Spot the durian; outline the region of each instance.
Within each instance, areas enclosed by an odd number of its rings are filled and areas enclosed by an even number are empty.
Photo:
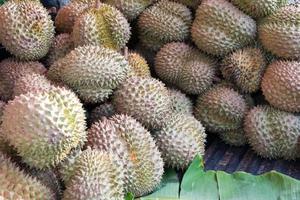
[[[184,5],[166,0],[162,0],[143,11],[139,18],[138,23],[139,37],[141,44],[151,50],[156,51],[160,48],[165,44],[174,41],[183,41],[187,39],[189,35],[190,26],[192,22],[192,18],[190,10]]]
[[[234,146],[242,146],[246,144],[247,143],[247,139],[246,138],[245,133],[242,127],[240,128],[228,131],[223,131],[219,133],[218,134],[221,139],[227,144]]]
[[[247,93],[251,93],[255,92],[260,89],[261,80],[266,66],[266,62],[261,50],[257,48],[243,48],[245,49],[240,49],[230,54],[224,58],[222,64],[221,68],[222,74],[227,80],[232,82],[242,91]]]
[[[25,0],[11,0],[2,5],[0,9],[0,40],[2,44],[9,52],[13,54],[18,58],[24,60],[37,60],[45,56],[49,50],[50,46],[54,37],[54,28],[53,23],[51,19],[46,10],[39,1]]]
[[[158,80],[151,78],[132,77],[124,81],[122,85],[115,91],[113,98],[113,104],[117,112],[129,115],[133,117],[139,121],[145,126],[149,128],[160,128],[163,124],[166,119],[172,111],[172,103],[167,89],[163,83]]]
[[[175,113],[180,113],[188,115],[192,115],[193,111],[193,104],[190,98],[188,97],[183,93],[178,90],[174,89],[169,89],[169,93],[171,100],[172,107],[172,111]]]
[[[132,192],[136,198],[137,197],[144,195],[154,190],[159,184],[161,180],[163,172],[163,161],[160,154],[150,133],[137,121],[131,117],[124,115],[116,115],[109,119],[104,119],[93,124],[88,133],[88,146],[113,153],[119,156],[119,159],[124,163],[125,169],[125,182],[126,192]]]
[[[273,106],[285,111],[292,112],[300,112],[300,62],[296,61],[275,61],[269,65],[263,77],[262,83],[261,85],[263,93],[267,101]]]
[[[91,124],[102,119],[104,117],[108,118],[112,116],[116,113],[115,110],[114,106],[110,103],[105,103],[98,106],[91,111],[89,118],[90,124]]]
[[[64,160],[71,150],[79,145],[83,145],[86,138],[85,128],[86,130],[85,114],[81,104],[75,94],[72,92],[63,88],[53,88],[51,90],[38,93],[28,93],[24,95],[17,96],[14,100],[9,102],[5,108],[2,119],[1,132],[10,145],[12,145],[27,164],[38,169],[43,169],[56,166],[63,160]]]
[[[124,187],[123,183],[124,177],[124,173],[122,167],[117,165],[114,158],[110,154],[106,152],[102,152],[98,150],[93,150],[89,148],[82,152],[76,159],[74,165],[74,169],[73,175],[70,180],[66,185],[66,190],[64,191],[63,200],[117,200],[124,200]]]
[[[278,9],[283,6],[285,6],[288,2],[288,0],[243,0],[231,0],[231,2],[247,14],[253,17],[254,18],[262,18],[269,15],[273,13]]]
[[[149,77],[151,77],[151,74],[149,66],[147,62],[142,56],[137,53],[133,52],[132,52],[128,54],[128,58],[127,59],[131,69],[129,73],[129,76]]]
[[[199,48],[207,53],[217,56],[222,56],[227,54],[235,50],[243,47],[254,41],[256,34],[256,24],[254,20],[249,16],[245,14],[229,2],[226,0],[202,0],[202,1],[196,12],[196,17],[193,23],[191,31],[192,35],[192,39]]]
[[[191,94],[201,94],[211,86],[215,75],[215,62],[211,59],[194,48],[184,43],[178,42],[175,42],[164,45],[157,54],[155,60],[155,70],[157,74],[161,79],[167,83],[172,84],[176,86],[180,89],[186,93]]]
[[[196,119],[200,120],[207,130],[213,132],[217,132],[233,130],[240,128],[244,117],[247,110],[247,105],[243,96],[234,90],[228,87],[222,86],[215,86],[203,94],[203,95],[198,97],[195,107],[194,112]]]
[[[89,103],[96,103],[101,102],[108,98],[113,92],[127,77],[129,66],[124,56],[113,50],[104,47],[87,45],[79,47],[73,50],[63,58],[54,63],[50,68],[48,74],[49,79],[56,81],[60,81],[64,83],[76,92],[83,101]]]
[[[72,39],[70,35],[66,33],[64,33],[56,36],[48,53],[46,62],[48,66],[50,66],[57,60],[64,57],[65,56],[72,50],[73,50],[74,47]]]
[[[41,63],[37,62],[26,62],[18,61],[12,58],[7,58],[9,59],[2,60],[0,64],[0,99],[4,101],[12,100],[13,96],[13,91],[15,84],[16,81],[22,76],[33,73],[43,74],[47,71],[46,69]]]
[[[193,160],[196,155],[204,155],[204,151],[206,135],[205,130],[201,123],[192,116],[183,114],[174,114],[166,123],[166,125],[160,130],[155,132],[154,136],[160,151],[161,151],[163,159],[166,165],[180,169],[186,169]]]
[[[191,8],[196,9],[197,9],[198,5],[199,6],[201,2],[201,0],[174,0],[177,2],[185,5]]]
[[[300,41],[299,37],[300,31],[300,5],[290,5],[281,8],[271,15],[260,21],[258,25],[258,30],[259,38],[263,46],[272,53],[279,57],[290,59],[296,59],[300,58]]]
[[[19,169],[10,159],[0,152],[0,199],[5,199],[9,200],[18,199],[26,199],[31,200],[29,199],[42,200],[54,200],[54,195],[51,190],[43,185],[36,179],[30,176],[24,172]]]
[[[245,119],[244,128],[247,138],[250,144],[255,151],[260,155],[267,158],[277,158],[292,159],[299,158],[299,148],[300,126],[300,117],[284,111],[281,111],[269,106],[258,106],[249,111]]]

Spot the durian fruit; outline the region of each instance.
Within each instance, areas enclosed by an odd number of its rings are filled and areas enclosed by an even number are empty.
[[[175,113],[180,113],[188,115],[192,115],[193,113],[193,104],[190,98],[188,97],[183,93],[178,90],[174,89],[168,89],[171,100],[172,107],[172,111]]]
[[[292,112],[300,112],[300,61],[275,61],[269,65],[263,77],[262,83],[261,85],[263,93],[266,99],[269,103],[275,107],[285,111]]]
[[[105,3],[109,4],[115,7],[123,13],[126,18],[130,21],[132,21],[138,17],[146,8],[154,2],[156,1],[154,0],[104,0],[104,4]]]
[[[93,124],[88,133],[88,145],[94,148],[110,152],[119,156],[118,159],[122,161],[124,165],[125,182],[125,192],[132,192],[135,197],[142,196],[154,190],[159,184],[161,180],[163,172],[163,161],[154,140],[151,136],[150,132],[145,129],[140,123],[131,117],[124,115],[116,115],[109,119],[104,119]]]
[[[56,166],[63,160],[64,160],[71,150],[79,145],[83,145],[86,138],[86,131],[85,112],[79,100],[74,93],[66,89],[53,87],[51,90],[38,93],[29,93],[15,97],[15,99],[9,102],[5,108],[2,120],[1,131],[5,139],[16,149],[18,153],[29,166],[38,168],[39,169],[44,169]]]
[[[184,43],[180,42],[175,42],[164,45],[157,54],[155,60],[155,70],[157,74],[161,79],[167,83],[172,84],[176,86],[180,89],[186,93],[191,94],[201,94],[211,86],[215,75],[215,62],[211,59],[196,49]]]
[[[109,5],[101,3],[94,8],[91,8],[83,12],[76,20],[73,29],[72,36],[75,46],[92,45],[101,45],[105,47],[114,49],[119,50],[124,47],[125,47],[130,38],[130,26],[126,19],[120,11],[113,7]]]
[[[279,110],[269,106],[258,106],[249,111],[245,119],[244,128],[247,138],[250,144],[255,151],[260,155],[267,158],[274,158],[295,159],[300,157],[299,148],[300,126],[300,117],[284,111]]]
[[[52,86],[49,80],[43,75],[42,75],[35,73],[31,73],[29,74],[25,74],[25,75],[20,77],[19,79],[15,81],[15,83],[13,91],[13,96],[20,96],[18,95],[29,93],[27,92],[35,93],[43,91],[47,91],[51,89]]]
[[[57,32],[62,33],[67,33],[71,34],[73,30],[73,27],[75,23],[75,21],[80,14],[88,8],[93,5],[92,3],[96,0],[81,0],[79,1],[73,1],[68,4],[64,6],[60,9],[59,10],[55,19],[55,25]]]
[[[25,173],[18,168],[10,159],[0,152],[0,199],[6,199],[8,200],[17,199],[19,200],[24,199],[47,200],[54,200],[54,195],[49,188],[45,187],[41,182]]]
[[[106,103],[102,104],[93,109],[90,114],[89,119],[90,124],[91,124],[102,119],[104,117],[108,118],[112,116],[117,113],[116,112],[114,106],[110,103]]]
[[[41,63],[37,62],[26,62],[18,61],[12,58],[7,58],[9,59],[2,60],[0,63],[0,99],[4,101],[12,100],[13,96],[13,90],[15,83],[21,76],[32,73],[44,74],[47,70],[46,69]]]
[[[127,59],[129,64],[131,68],[130,73],[129,71],[129,76],[149,77],[151,77],[150,67],[149,66],[147,62],[140,54],[134,52],[130,52],[132,53],[129,53]]]
[[[155,132],[154,136],[160,151],[161,151],[163,159],[167,166],[183,169],[187,168],[197,154],[204,155],[205,142],[206,136],[205,130],[201,123],[192,116],[179,113],[181,114],[175,114],[167,121],[165,126],[160,130]]]
[[[54,63],[50,68],[47,75],[50,80],[57,81],[61,81],[75,91],[84,102],[89,103],[98,103],[103,101],[109,97],[113,92],[127,77],[129,66],[124,56],[113,50],[99,46],[88,45],[79,47],[73,50],[63,58]]]
[[[124,173],[122,167],[117,165],[114,158],[108,153],[97,150],[93,150],[89,148],[82,152],[76,159],[74,166],[74,171],[73,175],[70,180],[66,185],[66,189],[63,195],[63,200],[95,200],[93,199],[102,200],[124,200],[124,187],[123,183],[124,177]]]
[[[245,133],[242,127],[237,129],[227,131],[223,131],[218,134],[221,139],[227,144],[234,146],[242,146],[246,144],[247,143],[247,139],[246,138]]]
[[[72,50],[73,50],[74,47],[72,39],[70,35],[66,33],[64,33],[56,36],[48,53],[46,62],[48,66],[50,66],[57,60],[64,57],[65,56]]]
[[[201,2],[201,0],[174,0],[177,2],[185,5],[191,8],[196,9],[197,9],[198,5],[199,6]]]
[[[117,113],[121,113],[129,115],[133,117],[139,121],[148,128],[152,129],[159,128],[163,126],[164,122],[172,111],[172,104],[170,96],[168,91],[164,84],[158,80],[151,78],[132,77],[124,81],[122,85],[114,92],[113,100],[113,104]]]
[[[201,96],[198,97],[195,107],[194,112],[196,119],[200,120],[207,130],[213,132],[217,132],[233,130],[240,128],[244,117],[247,110],[247,105],[243,96],[231,88],[220,85],[220,86],[217,85],[206,92]]]
[[[39,1],[25,0],[11,0],[2,5],[0,9],[0,39],[1,43],[9,52],[13,54],[18,58],[24,60],[37,60],[45,56],[49,50],[51,44],[54,37],[54,28],[53,23],[46,9],[42,5]]]
[[[288,2],[288,0],[250,0],[252,1],[246,0],[231,0],[232,3],[246,13],[254,18],[262,18],[269,15],[273,13],[281,7],[286,5]]]
[[[160,48],[165,44],[174,41],[183,41],[187,39],[189,35],[189,31],[192,20],[191,11],[184,5],[166,0],[163,0],[156,3],[142,12],[142,13],[139,17],[138,24],[140,43],[141,41],[142,45],[151,50],[156,51]]]
[[[271,15],[265,18],[259,22],[258,26],[258,30],[259,38],[263,46],[269,51],[279,57],[290,59],[296,59],[300,58],[300,42],[299,38],[300,30],[300,19],[299,15],[300,11],[300,5],[289,5],[279,9]]]
[[[231,52],[235,50],[243,47],[254,41],[256,34],[256,24],[254,20],[249,16],[245,14],[229,2],[226,0],[202,0],[202,2],[198,8],[196,12],[196,17],[193,23],[191,31],[192,35],[192,39],[199,48],[207,53],[217,56],[222,56]]]
[[[245,49],[240,49],[226,56],[223,60],[221,68],[222,75],[229,81],[233,82],[240,90],[246,93],[251,93],[255,92],[260,89],[261,80],[266,66],[266,61],[263,54],[261,50],[257,48],[243,48]]]

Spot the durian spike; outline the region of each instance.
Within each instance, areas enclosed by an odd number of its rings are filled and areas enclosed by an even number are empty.
[[[126,47],[128,46],[124,47],[123,51],[123,55],[127,61],[128,59],[128,47]]]

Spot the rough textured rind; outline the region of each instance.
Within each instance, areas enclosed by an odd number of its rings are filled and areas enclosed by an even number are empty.
[[[115,162],[113,156],[108,153],[97,150],[93,150],[89,148],[82,152],[76,159],[74,166],[74,171],[73,175],[70,180],[67,184],[64,193],[63,200],[108,200],[110,199],[115,200],[124,200],[124,189],[123,181],[124,177],[122,166],[118,166]]]
[[[102,119],[104,117],[108,118],[112,116],[116,113],[114,106],[110,103],[106,103],[102,104],[93,109],[90,114],[89,119],[90,124],[91,124]]]
[[[119,156],[119,160],[123,162],[125,169],[125,182],[126,192],[132,192],[136,198],[153,191],[159,184],[161,180],[163,172],[163,161],[160,154],[150,133],[137,121],[131,117],[124,115],[116,115],[109,119],[104,119],[93,124],[88,133],[88,145],[92,147],[111,152]]]
[[[215,62],[211,59],[196,49],[184,43],[180,42],[173,42],[167,44],[163,46],[157,54],[155,58],[155,70],[157,74],[161,79],[167,83],[172,84],[176,86],[180,89],[186,93],[191,94],[201,94],[211,86],[215,75]]]
[[[243,11],[247,14],[255,18],[261,18],[269,15],[273,13],[281,7],[287,5],[288,1],[288,0],[243,0],[231,0],[232,3]]]
[[[129,21],[133,21],[136,18],[150,5],[154,2],[156,1],[154,0],[104,0],[104,3],[106,3],[116,7],[119,11],[120,10]]]
[[[24,1],[15,0],[8,1],[3,5],[1,6],[0,13],[0,39],[2,44],[9,52],[13,54],[20,59],[25,60],[38,60],[46,55],[51,45],[52,41],[54,37],[54,28],[53,23],[46,9],[42,5],[39,1],[23,0]]]
[[[65,56],[74,48],[73,42],[71,36],[68,34],[64,33],[56,36],[52,44],[48,53],[46,62],[48,66],[50,66],[57,60],[64,57]]]
[[[184,41],[189,35],[189,31],[192,20],[191,12],[188,8],[183,5],[178,3],[165,0],[162,0],[150,7],[145,10],[139,17],[138,23],[140,43],[144,46],[151,50],[156,51],[165,44],[174,41]]]
[[[98,46],[88,45],[84,46],[78,47],[72,51],[63,58],[54,63],[50,68],[47,75],[49,79],[58,82],[62,82],[75,91],[84,102],[89,103],[98,103],[103,101],[109,97],[113,92],[127,77],[129,66],[127,60],[119,53],[113,50]]]
[[[72,149],[84,143],[86,136],[86,132],[85,113],[79,100],[73,92],[62,88],[54,88],[46,92],[36,93],[28,93],[25,95],[16,96],[14,100],[9,102],[5,108],[3,116],[2,131],[3,134],[11,146],[15,147],[20,156],[23,158],[24,162],[33,167],[40,169],[50,168],[55,166],[65,159]]]
[[[98,8],[91,8],[83,12],[75,21],[72,34],[72,38],[74,42],[75,46],[90,45],[101,45],[105,47],[114,49],[119,50],[125,46],[130,38],[130,26],[126,19],[120,11],[109,5],[104,4],[100,4]]]
[[[12,100],[13,96],[13,90],[15,83],[21,76],[32,73],[44,74],[47,70],[46,69],[41,63],[37,62],[26,62],[18,61],[12,58],[7,58],[9,59],[2,60],[0,64],[0,99],[4,101]]]
[[[161,130],[154,132],[154,137],[160,150],[162,154],[163,159],[167,166],[174,167],[179,169],[183,169],[187,168],[197,154],[204,155],[205,142],[206,136],[205,130],[201,123],[192,116],[183,114],[174,114],[167,122],[165,126]]]
[[[267,101],[273,106],[288,112],[300,112],[300,62],[296,61],[275,61],[269,65],[263,77],[262,83],[261,85],[263,93]]]
[[[137,53],[133,52],[132,52],[128,54],[128,58],[127,59],[129,64],[131,68],[129,75],[130,76],[148,77],[151,77],[151,74],[149,66],[147,62],[142,56]]]
[[[193,104],[190,98],[188,97],[183,93],[178,90],[174,89],[169,89],[169,94],[171,99],[172,105],[172,111],[175,113],[180,113],[188,115],[192,115],[193,113]]]
[[[158,80],[151,78],[132,77],[124,81],[122,85],[115,92],[113,98],[113,104],[117,112],[129,115],[140,121],[143,125],[149,128],[160,128],[164,122],[171,112],[172,106],[171,100],[167,89],[163,83]]]
[[[261,50],[257,48],[245,48],[236,51],[230,54],[224,58],[222,63],[221,70],[222,74],[227,80],[232,82],[242,91],[246,93],[251,93],[255,92],[260,89],[261,80],[266,67],[266,62],[263,54]]]
[[[192,39],[198,47],[200,49],[210,54],[217,56],[222,56],[231,52],[232,51],[243,47],[254,41],[256,34],[256,24],[254,20],[250,17],[246,15],[241,11],[226,0],[203,0],[198,8],[196,13],[196,17],[193,23],[191,31],[192,35]]]
[[[177,2],[185,5],[194,9],[198,9],[196,8],[199,6],[201,2],[201,0],[174,0]]]
[[[221,139],[227,144],[234,146],[242,146],[246,144],[247,142],[247,140],[243,128],[241,128],[237,129],[228,131],[221,132],[218,134]]]
[[[50,189],[41,184],[38,180],[28,175],[22,171],[3,154],[0,151],[0,198],[8,199],[8,200],[12,199],[16,199],[20,200],[24,199],[49,200],[54,200],[54,194],[50,190]]]
[[[22,76],[17,80],[16,79],[13,91],[13,96],[20,96],[18,95],[29,93],[27,92],[35,93],[43,91],[47,91],[51,89],[52,87],[52,86],[49,80],[43,75],[42,75],[35,73],[29,73],[31,74],[26,74]]]
[[[296,59],[300,58],[300,41],[299,37],[300,31],[300,6],[296,4],[297,5],[291,5],[283,7],[278,10],[273,14],[267,17],[261,21],[258,25],[258,30],[259,38],[264,47],[272,53],[280,57],[288,59]]]
[[[299,158],[299,143],[298,143],[300,135],[300,117],[296,115],[282,111],[276,109],[269,106],[260,106],[252,109],[247,115],[245,119],[244,127],[246,135],[250,144],[255,151],[260,155],[264,157],[277,159],[279,158],[290,159],[294,159]]]
[[[246,103],[242,95],[237,92],[229,87],[221,86],[216,86],[206,92],[201,96],[198,97],[195,107],[194,114],[197,119],[201,121],[204,126],[210,131],[214,132],[218,132],[232,130],[239,128],[241,126],[247,107]]]

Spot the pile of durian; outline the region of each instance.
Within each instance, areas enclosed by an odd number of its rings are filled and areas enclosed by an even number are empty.
[[[185,170],[197,154],[204,155],[207,134],[218,136],[226,143],[237,146],[249,144],[259,156],[274,159],[296,159],[300,157],[300,60],[300,5],[286,0],[176,0],[105,0],[101,2],[93,0],[73,0],[59,10],[54,22],[39,0],[8,0],[0,9],[0,42],[12,56],[0,62],[0,97],[1,101],[0,154],[0,199],[9,199],[117,200],[121,200],[128,191],[139,197],[150,193],[159,187],[165,167]]]

